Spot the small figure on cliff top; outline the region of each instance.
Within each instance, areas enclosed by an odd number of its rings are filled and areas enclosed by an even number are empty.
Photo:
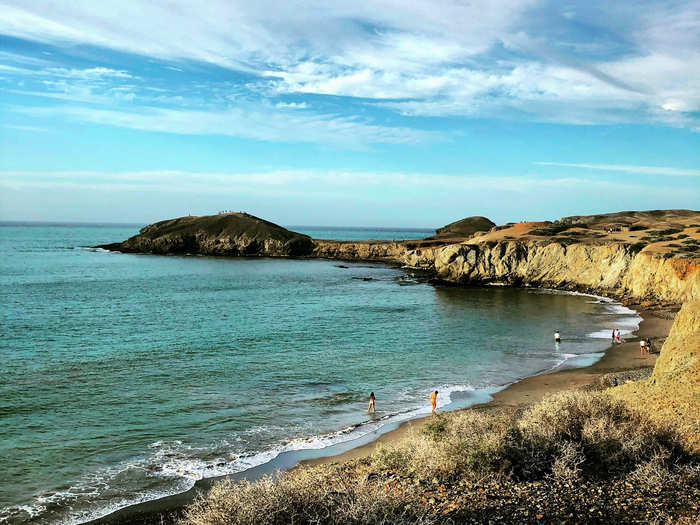
[[[370,412],[376,412],[375,405],[375,396],[374,392],[371,392],[369,399],[369,403],[367,411]]]
[[[438,391],[436,390],[431,394],[430,398],[432,407],[432,413],[435,413],[437,403],[437,399]]]
[[[557,329],[554,334],[554,338],[556,343],[560,343],[561,341],[561,339],[559,331]]]

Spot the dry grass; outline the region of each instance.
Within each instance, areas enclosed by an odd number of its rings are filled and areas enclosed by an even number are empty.
[[[433,522],[405,491],[393,490],[384,483],[351,476],[340,468],[326,468],[316,467],[287,473],[276,480],[268,476],[253,483],[225,481],[214,486],[207,496],[198,500],[188,508],[182,523],[189,525],[254,525],[321,524],[340,525],[387,524],[429,524]]]
[[[457,485],[467,481],[475,483],[498,480],[508,484],[541,480],[595,483],[622,479],[637,486],[639,490],[653,493],[670,480],[685,480],[691,484],[699,482],[698,457],[686,449],[673,431],[649,420],[623,402],[601,392],[566,392],[551,396],[523,412],[470,410],[435,417],[421,430],[396,443],[380,446],[368,460],[349,466],[324,466],[290,472],[275,480],[268,478],[252,483],[225,482],[216,486],[207,497],[199,500],[188,509],[184,525],[283,524],[346,524],[431,523],[433,519],[419,500],[421,491],[412,488],[423,485]],[[401,480],[394,484],[386,480]]]
[[[519,418],[511,412],[491,413],[468,411],[448,417],[436,424],[427,425],[422,434],[415,434],[398,443],[382,446],[373,457],[374,468],[394,470],[409,475],[448,480],[455,477],[474,479],[501,477],[532,481],[548,476],[560,478],[602,478],[630,472],[643,462],[659,455],[669,462],[688,457],[673,431],[659,426],[628,407],[626,403],[601,393],[566,392],[551,396],[530,408]]]

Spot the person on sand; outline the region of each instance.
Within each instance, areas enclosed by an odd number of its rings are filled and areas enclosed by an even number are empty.
[[[644,354],[646,350],[646,343],[645,339],[640,339],[640,356]]]
[[[620,328],[616,329],[615,341],[617,344],[621,344],[622,343],[621,338],[621,333],[619,329]]]
[[[430,397],[432,408],[432,413],[435,413],[437,402],[437,398],[438,392],[437,390],[433,392]]]
[[[647,354],[651,354],[652,348],[651,342],[650,338],[647,338],[646,341],[646,348]]]
[[[371,392],[369,399],[369,403],[367,411],[370,413],[376,412],[375,405],[375,396],[374,392]]]
[[[556,343],[560,343],[561,341],[561,339],[559,331],[557,329],[554,334],[554,338]]]
[[[612,342],[614,345],[616,338],[616,332],[614,328],[612,331]]]

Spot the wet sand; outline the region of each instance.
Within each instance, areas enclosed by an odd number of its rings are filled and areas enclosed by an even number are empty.
[[[662,343],[657,339],[664,339],[670,331],[673,320],[658,317],[649,311],[642,310],[638,312],[643,319],[638,330],[633,334],[628,335],[625,343],[613,345],[598,362],[583,368],[564,369],[523,379],[493,395],[493,400],[485,404],[472,406],[463,410],[498,407],[513,407],[524,406],[540,400],[547,394],[561,391],[582,389],[594,383],[606,374],[653,367]],[[304,450],[283,453],[269,463],[233,475],[200,480],[187,492],[127,507],[99,519],[91,521],[86,525],[124,525],[129,524],[160,525],[172,523],[181,515],[184,508],[200,494],[204,493],[216,482],[225,478],[255,480],[265,475],[309,465],[340,463],[371,454],[379,444],[401,439],[413,428],[419,428],[430,416],[407,421],[375,438],[371,435],[365,438],[365,443],[340,453],[326,450]],[[640,355],[639,337],[652,338],[654,350],[651,354]],[[351,447],[354,443],[348,443],[343,448]],[[565,338],[561,345],[567,345]]]

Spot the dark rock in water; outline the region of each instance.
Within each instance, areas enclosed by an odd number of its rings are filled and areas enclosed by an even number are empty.
[[[297,233],[270,222],[245,213],[225,213],[211,216],[189,216],[157,222],[141,229],[139,234],[123,242],[100,246],[105,249],[130,253],[223,255],[236,256],[306,256],[312,252],[313,242],[309,236]]]
[[[343,265],[334,265],[339,268],[347,269],[350,267]]]
[[[461,237],[468,237],[473,235],[478,232],[487,232],[496,225],[487,218],[480,216],[472,216],[449,224],[436,230],[436,237],[446,237],[450,236]]]

